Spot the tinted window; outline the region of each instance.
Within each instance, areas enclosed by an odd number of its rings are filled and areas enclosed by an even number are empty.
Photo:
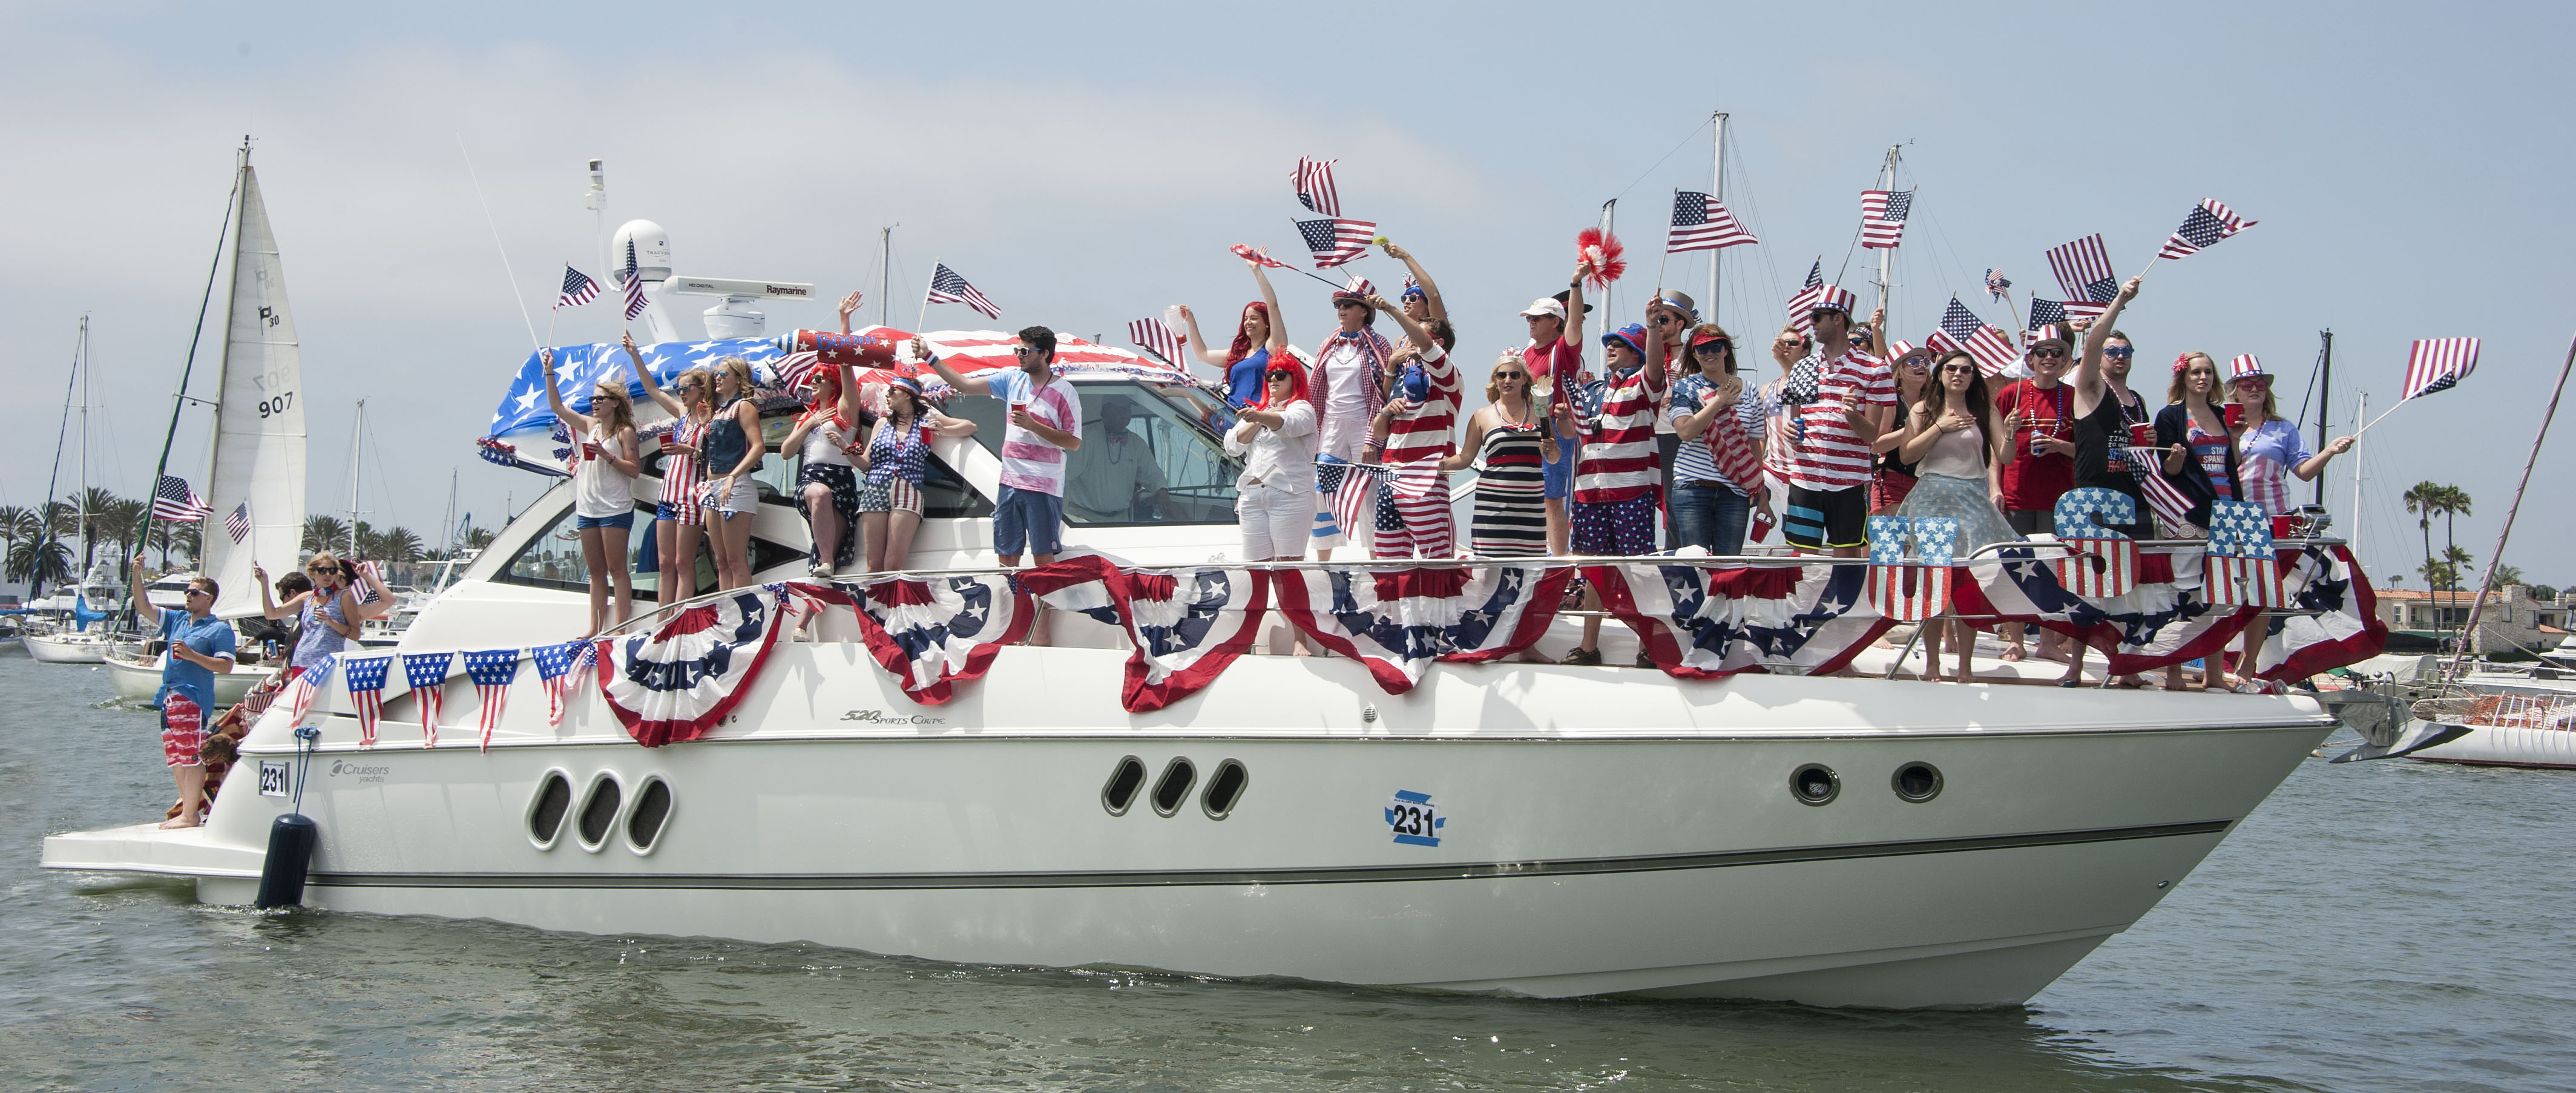
[[[1226,455],[1206,423],[1212,411],[1188,389],[1163,390],[1142,383],[1080,384],[1084,444],[1070,456],[1066,490],[1065,521],[1071,525],[1233,524],[1239,462]],[[1004,427],[1002,402],[990,396],[957,395],[945,411],[977,422],[976,440],[998,456]]]
[[[573,510],[568,505],[553,523],[531,541],[492,578],[497,582],[587,594],[589,573],[584,562]],[[805,553],[755,536],[751,541],[754,573],[805,559]],[[628,537],[627,565],[632,572],[646,537],[652,533],[655,513],[651,504],[638,504],[633,532]],[[632,597],[639,602],[657,602],[659,569],[632,573]],[[702,540],[697,557],[697,587],[701,593],[716,589],[718,581],[712,556]]]

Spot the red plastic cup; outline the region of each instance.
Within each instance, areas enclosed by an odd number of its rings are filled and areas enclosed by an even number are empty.
[[[2156,445],[2155,427],[2151,424],[2141,423],[2133,423],[2128,426],[2132,447],[2152,447]]]
[[[2223,412],[2224,420],[2227,427],[2232,430],[2243,427],[2246,406],[2242,403],[2230,402],[2224,405]]]

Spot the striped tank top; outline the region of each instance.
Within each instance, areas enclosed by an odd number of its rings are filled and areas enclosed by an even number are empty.
[[[1481,473],[1474,490],[1471,524],[1471,550],[1479,557],[1532,557],[1546,554],[1543,463],[1538,428],[1496,425],[1485,432],[1479,454]]]
[[[703,479],[697,456],[673,452],[665,455],[663,466],[663,486],[660,496],[663,503],[690,510],[695,504],[695,494]],[[691,415],[677,420],[666,443],[684,445],[697,450],[703,450],[708,423]]]

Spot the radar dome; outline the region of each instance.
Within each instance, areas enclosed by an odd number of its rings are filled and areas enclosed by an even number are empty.
[[[622,273],[631,255],[640,279],[647,282],[667,281],[672,274],[671,251],[667,234],[660,225],[648,220],[637,219],[623,224],[612,237],[611,273]]]

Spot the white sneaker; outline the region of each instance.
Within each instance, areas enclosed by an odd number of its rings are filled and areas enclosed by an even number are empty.
[[[816,563],[809,568],[809,575],[819,580],[829,580],[832,576],[832,569],[828,564]]]

